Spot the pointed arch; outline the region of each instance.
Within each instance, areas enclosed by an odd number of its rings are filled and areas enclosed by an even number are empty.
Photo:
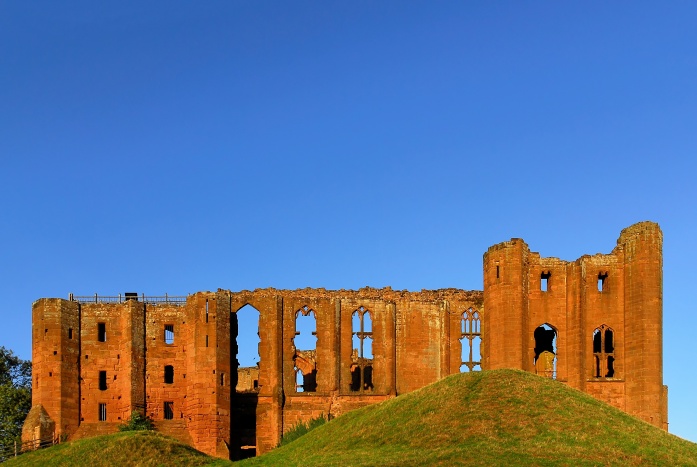
[[[481,324],[479,311],[473,307],[469,307],[462,312],[460,317],[461,325],[461,334],[460,338],[461,350],[461,361],[460,372],[466,372],[481,370],[481,358],[480,354],[481,342]]]
[[[558,332],[556,327],[551,324],[546,322],[541,324],[533,331],[533,335],[535,343],[533,363],[536,374],[542,375],[556,380],[558,359],[557,352],[557,340]]]
[[[592,336],[593,362],[593,372],[592,377],[598,379],[610,379],[615,378],[615,333],[613,329],[605,324],[603,324],[594,329]]]
[[[352,336],[351,375],[350,390],[353,392],[361,392],[372,391],[374,387],[373,380],[373,345],[372,318],[371,311],[362,306],[360,306],[352,312]]]

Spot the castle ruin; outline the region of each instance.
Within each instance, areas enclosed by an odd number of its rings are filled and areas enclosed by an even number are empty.
[[[662,233],[656,223],[642,222],[623,230],[611,254],[586,255],[573,262],[541,257],[518,238],[492,246],[483,256],[484,291],[449,289],[415,292],[365,288],[355,291],[314,289],[199,292],[185,297],[148,297],[144,296],[41,298],[32,307],[33,406],[23,430],[24,442],[54,434],[73,439],[114,432],[135,410],[154,418],[157,429],[214,456],[235,459],[261,454],[277,446],[283,433],[299,422],[322,415],[334,417],[351,410],[394,397],[458,372],[503,368],[522,369],[561,381],[663,429],[667,429],[667,389],[663,384],[662,357]],[[249,305],[258,311],[259,363],[255,367],[238,366],[238,311]],[[310,321],[311,327],[298,326],[299,319]]]

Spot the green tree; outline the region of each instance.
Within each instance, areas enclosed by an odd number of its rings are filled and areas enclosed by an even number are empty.
[[[14,441],[20,441],[22,425],[31,407],[31,362],[23,360],[14,355],[12,351],[0,345],[0,453],[14,446]]]

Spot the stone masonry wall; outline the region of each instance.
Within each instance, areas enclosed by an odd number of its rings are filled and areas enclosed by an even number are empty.
[[[300,422],[322,415],[332,418],[353,409],[395,397],[465,369],[519,368],[557,379],[665,429],[667,425],[667,389],[662,384],[662,235],[656,223],[641,223],[624,230],[611,254],[587,255],[573,262],[541,257],[518,238],[491,247],[484,256],[484,292],[447,289],[416,292],[366,288],[355,291],[314,289],[197,292],[181,303],[131,299],[120,303],[84,302],[42,298],[33,304],[33,405],[38,407],[34,419],[55,422],[56,432],[72,439],[115,431],[135,409],[155,419],[157,429],[214,456],[236,459],[266,452],[276,446],[284,433]],[[258,310],[259,362],[255,368],[238,369],[238,311],[248,305]],[[315,335],[305,336],[297,320],[315,321]],[[362,356],[357,343],[361,338],[370,351]],[[469,358],[469,341],[476,347]],[[364,329],[354,329],[363,320]]]

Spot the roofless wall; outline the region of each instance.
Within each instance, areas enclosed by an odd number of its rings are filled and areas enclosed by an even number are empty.
[[[276,446],[284,432],[300,422],[323,414],[331,418],[351,410],[403,394],[457,372],[502,367],[523,369],[562,381],[659,426],[666,427],[666,388],[662,385],[661,302],[661,234],[657,224],[641,223],[624,230],[612,254],[585,256],[574,262],[541,257],[519,239],[492,246],[484,256],[484,292],[449,289],[414,292],[367,288],[356,291],[315,289],[200,292],[186,297],[100,296],[37,300],[33,306],[33,411],[54,421],[56,433],[72,439],[112,432],[136,409],[155,419],[157,429],[214,456],[237,459],[263,453]],[[258,365],[241,367],[238,362],[239,345],[244,345],[237,313],[254,309],[258,318]],[[29,441],[44,429],[26,425],[22,437]]]

